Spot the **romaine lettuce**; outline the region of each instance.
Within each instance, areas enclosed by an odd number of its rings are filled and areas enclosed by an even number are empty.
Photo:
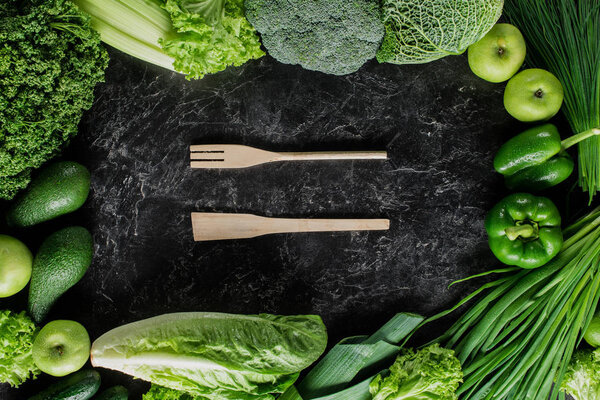
[[[215,400],[265,400],[274,398],[270,393],[281,393],[297,379],[299,372],[317,360],[326,348],[327,336],[324,324],[318,316],[235,315],[231,314],[193,312],[169,314],[140,321],[116,328],[97,339],[92,346],[92,362],[94,366],[118,370],[159,385]]]

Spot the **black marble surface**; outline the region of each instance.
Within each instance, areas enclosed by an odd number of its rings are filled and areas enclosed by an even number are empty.
[[[92,172],[92,192],[86,205],[76,213],[26,231],[12,232],[35,250],[45,235],[68,224],[80,224],[92,230],[96,251],[94,261],[85,278],[60,299],[48,318],[74,319],[86,325],[92,339],[121,324],[164,313],[183,311],[217,311],[237,313],[320,313],[329,329],[331,345],[344,336],[371,333],[398,311],[410,311],[430,315],[447,308],[481,284],[481,280],[448,288],[448,283],[498,265],[487,248],[483,220],[486,211],[505,194],[500,176],[494,173],[491,160],[499,145],[524,127],[509,117],[502,105],[503,86],[485,82],[471,74],[465,56],[449,57],[429,64],[408,66],[380,65],[374,60],[352,75],[337,77],[278,63],[267,57],[195,82],[136,60],[113,50],[105,84],[97,86],[96,103],[81,122],[81,132],[63,156],[84,163]],[[189,214],[194,211],[248,212],[266,216],[390,218],[392,228],[386,232],[286,234],[236,241],[194,243]],[[242,170],[190,170],[189,144],[242,143],[270,150],[295,151],[328,150],[389,150],[389,161],[358,161],[279,163]],[[22,399],[52,381],[46,376],[15,389],[0,386],[0,399]],[[112,372],[101,370],[105,385],[120,383],[129,387],[137,400],[149,385]],[[431,338],[442,333],[455,316],[425,327],[416,340]],[[12,298],[0,300],[1,308],[25,309],[26,291]],[[562,205],[570,183],[557,188],[555,199]]]

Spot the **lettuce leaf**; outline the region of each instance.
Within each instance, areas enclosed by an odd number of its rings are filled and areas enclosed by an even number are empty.
[[[261,50],[259,40],[255,30],[244,16],[243,0],[164,0],[162,6],[170,15],[174,29],[181,34],[170,37],[163,37],[159,41],[165,53],[174,58],[173,66],[177,71],[187,74],[189,78],[201,78],[206,74],[220,71],[231,65],[236,66],[242,65],[249,60],[262,57],[265,53]]]
[[[370,390],[374,400],[413,400],[417,399],[438,400],[455,400],[459,398],[455,393],[463,379],[463,375],[459,361],[454,355],[454,351],[442,348],[437,343],[416,351],[408,349],[403,351],[390,368],[388,377],[381,374],[375,377],[370,384]]]
[[[29,378],[35,378],[41,371],[34,365],[32,354],[33,339],[37,330],[35,325],[29,317],[23,312],[16,314],[9,311],[0,311],[0,382],[9,384],[12,386],[17,387]]]
[[[600,349],[592,350],[587,349],[575,352],[571,360],[561,386],[561,390],[565,391],[569,394],[576,400],[595,400],[600,399]]]
[[[122,326],[105,334],[95,341],[92,347],[92,362],[94,366],[118,370],[158,385],[214,400],[228,399],[235,400],[273,400],[271,393],[281,393],[297,380],[299,372],[317,360],[325,349],[327,340],[325,327],[319,316],[234,315],[230,314],[193,312],[163,315]]]

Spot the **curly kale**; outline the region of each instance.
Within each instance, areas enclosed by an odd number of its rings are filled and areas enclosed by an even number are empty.
[[[7,310],[0,311],[0,382],[4,383],[8,383],[12,386],[17,387],[22,383],[29,378],[34,378],[41,372],[34,364],[32,353],[33,341],[34,336],[37,332],[37,328],[30,318],[23,312],[17,314]]]
[[[261,35],[263,43],[269,54],[282,63],[298,64],[307,69],[338,75],[343,75],[356,71],[368,60],[374,57],[384,34],[384,27],[380,17],[380,9],[377,0],[245,0],[246,16]]]
[[[104,80],[104,71],[108,64],[108,55],[100,43],[99,35],[90,28],[89,17],[81,12],[69,0],[2,0],[0,7],[0,199],[11,199],[17,191],[27,186],[32,169],[37,168],[57,154],[76,132],[83,111],[91,108],[95,84]]]

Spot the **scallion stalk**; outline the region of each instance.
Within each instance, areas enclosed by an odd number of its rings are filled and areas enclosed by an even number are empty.
[[[563,111],[574,133],[587,131],[593,128],[600,128],[600,2],[596,0],[505,0],[505,12],[511,22],[521,30],[527,42],[527,57],[530,67],[544,68],[556,75],[563,85],[565,95],[564,100]],[[583,190],[589,192],[590,202],[600,187],[600,136],[593,136],[578,144],[579,156],[579,184]]]

